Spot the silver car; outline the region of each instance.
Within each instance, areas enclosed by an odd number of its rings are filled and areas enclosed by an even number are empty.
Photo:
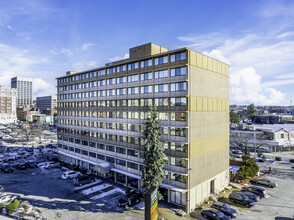
[[[0,204],[3,204],[5,206],[9,205],[11,203],[16,199],[19,199],[20,197],[19,195],[15,194],[7,194],[0,197]]]
[[[251,180],[251,183],[258,184],[274,188],[275,187],[277,187],[277,183],[272,181],[268,179],[255,179]]]

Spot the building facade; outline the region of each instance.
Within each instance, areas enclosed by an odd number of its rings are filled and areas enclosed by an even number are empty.
[[[17,98],[16,89],[5,88],[0,86],[0,124],[3,124],[16,123],[17,119],[16,110],[16,100]]]
[[[42,97],[37,97],[36,100],[36,107],[41,111],[46,110],[53,109],[57,108],[57,96],[44,96]]]
[[[141,173],[143,168],[144,154],[144,142],[142,133],[151,105],[156,106],[163,130],[161,139],[164,143],[167,162],[164,167],[166,177],[162,182],[160,190],[168,202],[183,206],[189,212],[206,200],[210,195],[223,189],[229,182],[229,66],[221,62],[186,48],[171,51],[154,43],[150,43],[129,49],[130,58],[107,64],[99,68],[77,73],[71,72],[57,79],[58,95],[58,137],[59,159],[65,162],[77,165],[94,171],[118,183],[140,190],[142,185]]]
[[[17,91],[17,108],[22,107],[31,107],[33,106],[32,95],[32,80],[31,78],[15,77],[11,79],[11,88],[15,88]]]

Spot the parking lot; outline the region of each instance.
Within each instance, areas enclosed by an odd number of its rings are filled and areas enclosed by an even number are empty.
[[[61,176],[64,171],[58,168],[45,169],[43,166],[39,168],[30,168],[23,170],[14,169],[14,172],[10,173],[5,173],[0,170],[0,183],[5,189],[5,193],[10,193],[19,194],[21,198],[29,201],[34,207],[40,211],[45,218],[50,219],[133,219],[142,219],[143,216],[130,210],[125,210],[117,206],[118,199],[124,195],[124,190],[118,186],[107,182],[103,179],[98,178],[95,182],[81,186],[74,186],[72,179],[65,180],[61,179]]]

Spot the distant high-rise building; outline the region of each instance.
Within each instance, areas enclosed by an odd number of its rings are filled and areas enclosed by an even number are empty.
[[[5,88],[0,86],[0,123],[3,124],[14,123],[17,121],[16,112],[16,98],[17,94],[16,93],[16,89]]]
[[[31,78],[15,77],[11,79],[11,88],[16,88],[17,90],[17,107],[30,107],[33,105],[32,98],[32,80]]]
[[[42,97],[37,97],[36,100],[36,107],[41,111],[49,109],[52,109],[57,108],[57,96],[44,96]]]

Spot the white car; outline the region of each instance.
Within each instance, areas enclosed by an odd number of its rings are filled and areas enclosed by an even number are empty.
[[[13,202],[15,199],[19,199],[20,197],[19,195],[15,194],[7,194],[0,197],[0,204],[2,204],[6,206]]]
[[[52,162],[47,162],[45,166],[46,169],[52,168],[61,167],[60,163]]]
[[[64,172],[61,177],[63,179],[71,179],[76,177],[83,174],[81,174],[81,173],[77,171],[73,171],[69,170],[69,171]]]

